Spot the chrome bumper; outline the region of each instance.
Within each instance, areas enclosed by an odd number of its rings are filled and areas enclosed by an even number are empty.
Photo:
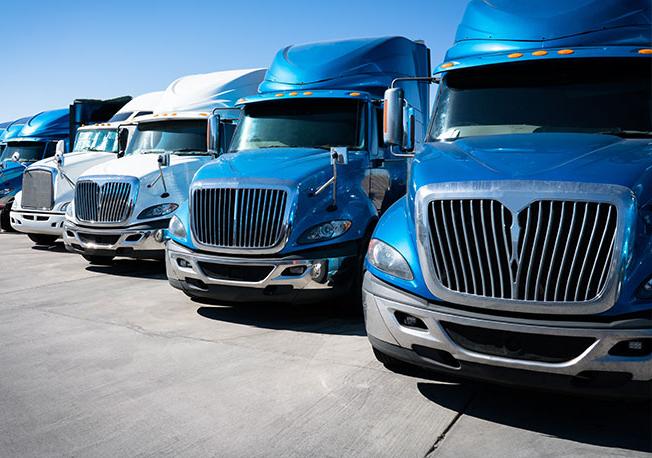
[[[633,381],[652,381],[652,355],[632,357],[610,355],[609,350],[621,341],[652,338],[652,327],[631,329],[625,328],[574,325],[570,324],[538,324],[532,321],[502,321],[496,317],[463,316],[454,312],[435,311],[427,301],[397,289],[366,273],[363,285],[363,300],[367,333],[370,337],[398,347],[409,349],[419,346],[447,352],[459,361],[496,367],[570,376],[574,377],[591,371],[630,373]],[[471,351],[457,344],[442,327],[442,321],[479,328],[540,335],[586,337],[596,339],[579,356],[567,361],[555,363],[510,358]],[[400,323],[396,317],[395,312],[406,313],[422,320],[428,329],[409,328]],[[427,365],[439,364],[429,360]],[[450,370],[450,365],[444,368]]]
[[[158,229],[143,225],[130,228],[111,228],[101,229],[80,227],[67,220],[64,224],[63,237],[64,243],[69,250],[79,252],[83,254],[97,254],[118,256],[135,257],[154,254],[162,258],[165,248],[163,243],[155,240],[153,236]],[[93,236],[116,237],[115,242],[105,242],[91,241]],[[90,237],[84,237],[84,233],[90,235]]]
[[[336,277],[344,263],[351,260],[352,256],[311,259],[295,259],[291,258],[269,259],[260,259],[225,257],[218,255],[209,255],[196,253],[170,240],[168,240],[166,250],[166,267],[168,278],[173,281],[182,282],[188,279],[198,280],[206,285],[214,285],[263,289],[275,286],[290,286],[294,289],[303,290],[328,290],[337,286],[338,282]],[[269,267],[270,271],[265,277],[258,281],[248,281],[220,278],[206,272],[199,263],[214,264],[224,266],[252,267],[254,266]],[[294,273],[289,272],[293,267]]]
[[[32,212],[20,209],[15,211],[13,209],[10,213],[10,221],[13,228],[20,232],[31,234],[43,234],[61,236],[63,232],[63,226],[65,219],[65,213],[55,212]]]

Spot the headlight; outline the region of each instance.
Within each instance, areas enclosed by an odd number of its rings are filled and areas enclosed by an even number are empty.
[[[174,203],[166,203],[149,207],[144,210],[138,215],[137,219],[146,219],[164,216],[169,214],[173,212],[178,208],[178,204]]]
[[[73,217],[73,206],[68,204],[66,208],[65,213],[65,214],[67,218],[72,219]]]
[[[67,212],[67,208],[69,207],[70,203],[71,202],[66,202],[60,207],[60,211],[68,213]]]
[[[6,188],[0,189],[0,196],[4,196],[10,194],[13,190],[13,188],[7,187]]]
[[[332,239],[340,236],[346,232],[351,226],[351,221],[345,220],[335,220],[315,226],[305,231],[299,239],[299,243],[313,243]]]
[[[367,254],[367,259],[371,265],[388,274],[406,280],[411,280],[414,278],[411,270],[406,260],[397,250],[385,243],[377,239],[371,239]]]
[[[178,238],[185,239],[187,234],[184,226],[180,219],[176,215],[171,218],[169,225],[168,231],[173,235]]]

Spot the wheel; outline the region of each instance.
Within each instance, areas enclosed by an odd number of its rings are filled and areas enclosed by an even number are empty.
[[[114,257],[113,256],[91,255],[82,255],[84,259],[85,259],[92,265],[110,265]]]
[[[28,236],[35,244],[40,245],[52,245],[58,238],[59,237],[55,235],[39,234],[27,234]]]
[[[10,220],[10,212],[14,201],[7,203],[0,213],[0,229],[1,229],[7,232],[16,232],[11,225]]]

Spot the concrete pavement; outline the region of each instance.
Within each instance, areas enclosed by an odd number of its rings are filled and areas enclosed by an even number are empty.
[[[160,455],[189,456],[538,456],[561,455],[645,456],[652,448],[652,425],[650,405],[590,400],[453,382],[415,371],[407,374],[393,374],[374,361],[360,316],[343,317],[327,304],[311,307],[267,305],[224,306],[195,303],[167,285],[162,264],[121,260],[111,267],[90,267],[82,257],[65,252],[62,245],[36,249],[24,235],[1,233],[0,242],[0,456],[107,456]]]

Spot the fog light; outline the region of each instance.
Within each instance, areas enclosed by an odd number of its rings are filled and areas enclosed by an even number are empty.
[[[306,268],[305,266],[300,265],[298,266],[294,266],[286,268],[284,272],[285,275],[297,276],[301,275],[305,272]]]
[[[652,352],[652,339],[634,339],[632,340],[622,341],[613,346],[608,353],[616,356],[622,356],[637,357],[650,355]]]
[[[184,268],[190,268],[192,267],[190,263],[186,260],[182,258],[177,258],[177,263],[179,267]]]
[[[397,310],[394,314],[397,320],[401,325],[412,328],[423,329],[427,329],[426,324],[420,319],[414,316]]]
[[[156,242],[161,243],[164,241],[164,232],[162,229],[158,229],[160,230],[156,230],[153,234],[153,237]]]
[[[328,272],[328,268],[327,261],[320,261],[312,264],[311,276],[313,280],[320,283],[324,283]]]

